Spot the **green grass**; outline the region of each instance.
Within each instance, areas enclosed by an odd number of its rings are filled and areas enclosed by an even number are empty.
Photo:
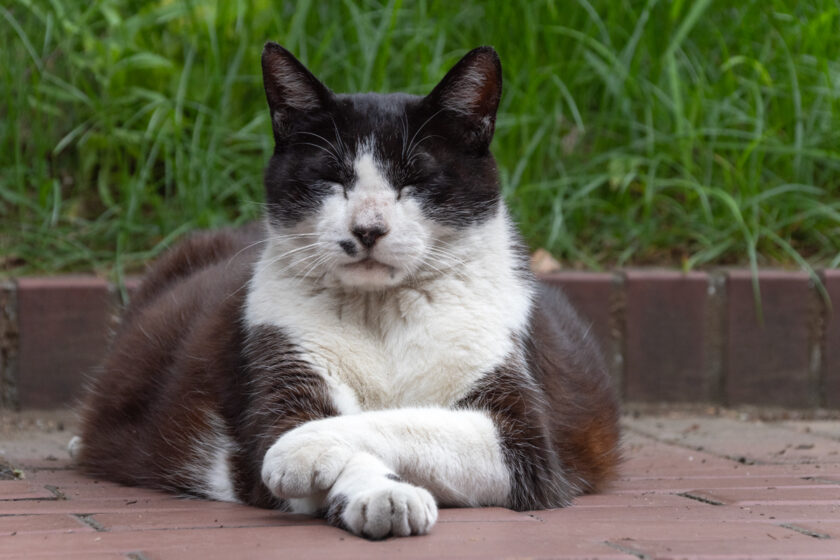
[[[503,60],[505,88],[494,145],[505,193],[531,246],[545,247],[572,266],[595,268],[654,263],[690,268],[733,263],[809,267],[840,266],[840,4],[836,0],[715,2],[701,0],[516,2],[360,1],[219,2],[55,1],[19,2],[0,8],[0,267],[8,274],[78,270],[121,271],[134,269],[189,230],[247,221],[259,215],[262,197],[261,172],[272,146],[259,69],[259,52],[267,38],[284,43],[335,91],[406,91],[425,94],[466,50],[481,43],[495,45]]]

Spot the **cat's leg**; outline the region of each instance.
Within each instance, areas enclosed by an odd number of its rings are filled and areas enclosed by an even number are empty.
[[[300,497],[330,491],[351,458],[360,451],[375,456],[401,479],[429,490],[440,504],[451,506],[500,506],[523,510],[566,506],[585,489],[582,479],[559,461],[549,431],[549,410],[542,391],[532,380],[523,361],[513,359],[486,377],[453,408],[409,408],[372,411],[310,421],[280,436],[263,456],[262,481],[274,495],[287,498]]]
[[[372,469],[372,478],[391,474],[426,488],[443,504],[456,506],[509,505],[510,477],[505,460],[503,443],[491,417],[482,411],[429,408],[415,408],[366,412],[311,421],[281,436],[265,455],[262,471],[263,482],[278,497],[299,498],[331,490],[352,460],[360,453],[374,456],[386,470]]]

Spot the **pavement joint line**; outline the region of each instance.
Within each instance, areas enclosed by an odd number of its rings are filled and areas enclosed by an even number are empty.
[[[605,540],[603,544],[620,552],[631,555],[642,560],[654,560],[651,556],[644,552],[640,550],[631,547]]]
[[[840,480],[836,480],[828,479],[820,477],[812,476],[806,476],[800,477],[802,480],[806,480],[812,482],[822,485],[840,485]]]
[[[699,496],[690,492],[676,493],[675,495],[700,502],[710,505],[715,506],[721,506],[725,505],[724,503],[704,496]]]
[[[67,498],[63,491],[61,491],[58,487],[54,485],[47,484],[43,486],[46,490],[53,494],[55,500],[66,500]]]
[[[783,528],[788,529],[807,536],[818,539],[831,539],[830,535],[823,533],[816,532],[803,527],[788,523],[783,523],[778,525]]]
[[[58,501],[58,498],[53,496],[54,497],[36,497],[18,498],[6,499],[0,500],[0,503],[9,502],[49,502]]]
[[[781,464],[745,457],[747,456],[732,456],[725,454],[716,452],[702,446],[692,446],[674,440],[662,439],[654,435],[629,425],[622,423],[622,429],[628,431],[635,433],[637,435],[648,438],[661,444],[670,445],[697,452],[703,452],[716,457],[721,458],[742,464],[751,465],[763,466],[767,465],[771,466]]]
[[[93,529],[97,532],[107,532],[107,528],[106,528],[96,520],[93,517],[94,514],[73,514],[73,516],[85,525]]]

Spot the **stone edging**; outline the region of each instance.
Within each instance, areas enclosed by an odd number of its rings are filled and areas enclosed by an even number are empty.
[[[629,402],[667,402],[709,403],[729,406],[743,404],[807,409],[840,407],[840,270],[825,270],[820,274],[834,307],[824,301],[805,272],[761,271],[759,277],[763,323],[759,321],[750,271],[738,270],[711,273],[658,270],[629,270],[612,273],[555,272],[541,275],[544,281],[561,286],[583,316],[592,323],[592,333],[602,344],[622,399]],[[85,376],[93,371],[107,344],[108,334],[118,323],[120,304],[119,292],[101,278],[68,276],[49,278],[23,278],[0,284],[0,408],[53,408],[74,403]]]

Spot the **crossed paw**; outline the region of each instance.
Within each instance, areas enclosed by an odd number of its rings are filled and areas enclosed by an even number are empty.
[[[372,539],[380,539],[390,536],[404,536],[425,534],[431,529],[437,518],[437,507],[433,497],[427,490],[407,483],[385,479],[384,484],[373,484],[348,497],[341,519],[345,527],[355,534]]]
[[[273,494],[284,499],[308,498],[320,494],[330,493],[332,500],[342,503],[338,517],[345,527],[355,534],[373,539],[424,534],[430,530],[437,518],[437,508],[434,498],[427,490],[400,480],[390,473],[379,460],[368,454],[358,452],[347,442],[333,434],[320,430],[308,429],[304,426],[282,436],[265,454],[262,469],[262,480]]]
[[[262,469],[262,480],[272,493],[281,498],[302,498],[331,488],[353,454],[351,447],[336,437],[322,431],[314,431],[299,428],[284,435],[269,449],[264,458]]]

